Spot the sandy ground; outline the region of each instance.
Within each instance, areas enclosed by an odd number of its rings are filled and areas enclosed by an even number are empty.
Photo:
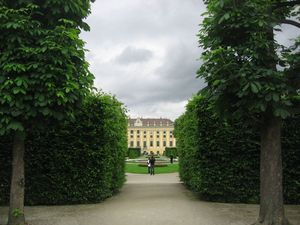
[[[82,205],[62,206],[44,206],[26,207],[25,212],[27,222],[31,225],[249,225],[255,221],[258,215],[258,206],[246,204],[229,204],[205,202],[199,200],[179,182],[178,173],[171,174],[161,174],[153,176],[136,174],[127,174],[127,181],[119,194],[99,204]],[[294,225],[300,225],[300,205],[296,206],[286,206],[287,216]],[[7,220],[7,207],[0,207],[0,224],[4,225]]]

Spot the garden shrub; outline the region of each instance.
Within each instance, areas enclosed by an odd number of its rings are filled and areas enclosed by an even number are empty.
[[[166,163],[162,164],[161,163],[159,164],[155,164],[155,167],[168,167],[168,164],[164,164]],[[138,164],[139,167],[148,167],[148,165],[146,164]]]
[[[177,157],[177,148],[175,147],[166,147],[165,150],[165,156],[170,157],[170,156]]]
[[[141,148],[128,148],[128,154],[127,152],[128,158],[133,159],[137,158],[141,156]]]
[[[180,159],[179,164],[180,177],[187,187],[200,195],[202,199],[224,202],[235,202],[258,203],[259,199],[259,162],[260,144],[259,131],[255,128],[246,125],[241,121],[233,120],[235,121],[224,120],[218,116],[214,111],[210,101],[203,96],[195,96],[189,102],[186,109],[186,112],[175,121],[175,129],[174,133],[177,140],[177,144],[178,154]],[[284,197],[286,203],[300,203],[300,192],[299,177],[300,166],[299,162],[300,158],[300,137],[299,132],[300,120],[300,116],[284,121],[282,142],[283,152],[284,188]]]
[[[287,119],[283,124],[282,140],[283,162],[283,174],[284,172],[283,181],[283,185],[284,183],[283,189],[284,193],[285,201],[292,204],[300,204],[300,128],[299,130],[300,124],[300,114],[296,117]]]
[[[122,104],[117,101],[114,97],[103,94],[94,94],[87,98],[81,110],[78,112],[74,121],[70,120],[66,121],[62,124],[54,124],[43,130],[31,132],[27,138],[25,157],[25,171],[26,175],[25,188],[25,201],[27,205],[32,205],[43,204],[45,205],[62,204],[92,203],[101,201],[110,196],[121,187],[125,180],[124,163],[127,146],[127,121]],[[11,166],[11,136],[5,136],[0,138],[0,204],[7,204],[9,196],[9,190]]]

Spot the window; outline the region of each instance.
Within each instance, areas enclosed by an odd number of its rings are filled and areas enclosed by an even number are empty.
[[[145,140],[143,143],[143,147],[147,147],[147,144]]]
[[[170,135],[170,138],[174,137],[172,136],[174,135]]]
[[[157,134],[159,134],[159,131],[157,131]]]
[[[130,133],[133,134],[135,132],[132,130],[130,130]]]
[[[144,135],[145,134],[148,132],[144,131]]]
[[[141,133],[140,132],[140,130],[137,130],[137,134]]]
[[[153,141],[150,141],[150,147],[153,147]]]
[[[130,135],[130,138],[133,138],[133,135]]]
[[[130,143],[131,148],[132,147],[134,146],[134,142],[132,140]]]
[[[163,146],[166,147],[166,141],[163,141]]]
[[[144,138],[146,138],[146,135],[144,135]]]
[[[158,141],[157,140],[156,146],[159,147],[160,146],[160,142]]]
[[[173,145],[173,142],[171,140],[170,142],[170,147],[174,146]]]
[[[153,135],[150,135],[150,138],[153,138]]]
[[[164,138],[166,138],[166,135],[163,135]]]
[[[170,134],[173,134],[173,131],[170,131]]]
[[[137,141],[137,147],[140,147],[140,141]]]
[[[166,131],[163,131],[164,134],[166,134]]]
[[[137,138],[140,138],[140,135],[137,135]]]
[[[161,136],[157,135],[157,139],[158,138]]]

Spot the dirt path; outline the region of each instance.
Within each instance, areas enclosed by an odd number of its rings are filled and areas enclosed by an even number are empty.
[[[178,173],[172,174],[164,174],[152,176],[144,175],[128,174],[126,183],[119,194],[99,204],[64,206],[54,206],[26,207],[26,218],[30,225],[248,225],[255,221],[258,214],[258,205],[212,203],[200,201],[190,192],[185,189],[183,185],[179,182]],[[300,225],[300,206],[287,206],[287,213],[290,220],[294,225]],[[0,224],[4,224],[7,219],[7,208],[0,206]]]

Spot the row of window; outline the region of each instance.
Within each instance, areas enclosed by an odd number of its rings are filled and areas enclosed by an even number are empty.
[[[134,130],[130,130],[130,134],[134,134]],[[136,130],[136,133],[139,134],[141,133],[140,130]],[[160,134],[160,131],[156,131],[157,134]],[[151,135],[152,133],[153,135],[153,131],[149,131]],[[146,131],[142,132],[145,134],[148,132]],[[168,132],[164,131],[162,132],[165,134]],[[173,131],[170,131],[170,134],[173,134]]]
[[[145,141],[143,142],[143,146],[140,146],[140,141],[137,141],[136,147],[145,147],[146,149],[147,145],[147,142]],[[130,143],[130,147],[134,147],[134,143],[132,140]],[[160,143],[158,140],[156,143],[156,147],[160,147]],[[167,145],[166,141],[163,141],[163,147],[166,147],[167,146],[166,143]],[[170,141],[169,144],[170,147],[174,146],[173,145],[173,141]],[[150,141],[150,147],[154,147],[153,145],[153,141]]]
[[[133,138],[135,136],[131,135],[130,134],[130,138]],[[160,135],[155,136],[158,138],[160,138]],[[140,135],[137,135],[137,138],[140,138]],[[153,138],[153,135],[150,135],[150,138]],[[163,135],[163,138],[166,138],[166,135]],[[168,136],[171,138],[174,136],[172,135]],[[142,136],[145,138],[146,138],[146,135]]]
[[[144,126],[151,127],[149,126],[153,127],[162,126],[160,127],[165,126],[163,127],[167,126],[167,127],[172,125],[172,123],[166,123],[166,124],[161,122],[159,123],[151,123],[153,124],[147,123],[147,125],[142,123],[134,123],[136,124],[129,123],[128,126],[131,127]]]

